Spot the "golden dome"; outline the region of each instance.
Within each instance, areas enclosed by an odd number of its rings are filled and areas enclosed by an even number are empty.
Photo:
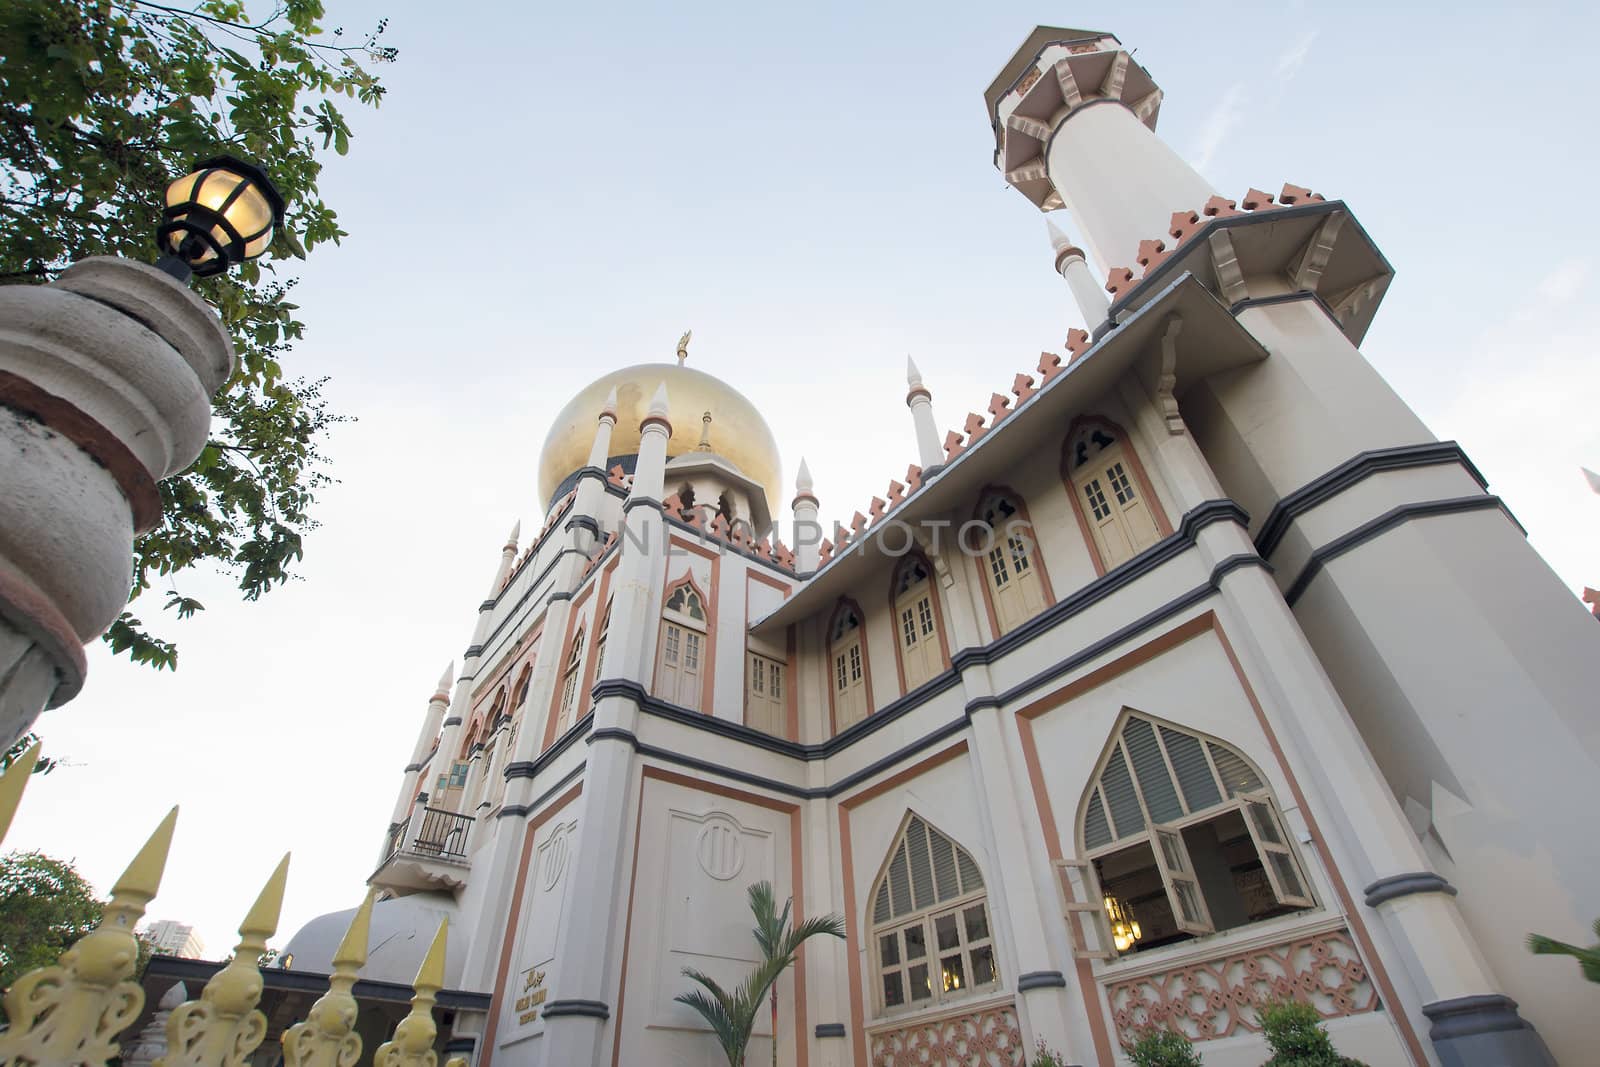
[[[705,412],[711,413],[710,450],[732,463],[747,477],[764,488],[769,511],[775,514],[783,504],[779,451],[770,428],[752,403],[722,380],[690,367],[666,363],[646,363],[620,369],[594,380],[569,401],[555,418],[544,443],[539,463],[539,492],[547,507],[563,480],[587,463],[599,414],[612,387],[617,388],[616,421],[608,451],[613,457],[637,454],[640,443],[639,426],[658,387],[665,382],[673,431],[667,446],[668,459],[695,451],[700,443]]]

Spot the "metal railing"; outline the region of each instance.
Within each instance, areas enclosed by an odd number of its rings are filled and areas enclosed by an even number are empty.
[[[419,855],[462,860],[466,858],[468,841],[473,820],[469,815],[426,807],[416,836],[408,850]]]

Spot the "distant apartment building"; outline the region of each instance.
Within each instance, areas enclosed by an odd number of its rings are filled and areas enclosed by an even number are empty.
[[[145,938],[153,944],[155,953],[187,958],[200,958],[204,950],[203,942],[194,931],[193,926],[171,920],[159,920],[151,923],[144,932]]]

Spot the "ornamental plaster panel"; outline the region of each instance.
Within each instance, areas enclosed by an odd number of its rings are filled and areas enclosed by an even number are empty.
[[[511,959],[511,969],[497,995],[501,996],[499,1045],[514,1043],[544,1032],[543,1006],[556,982],[559,966],[555,959],[558,937],[566,916],[570,866],[578,844],[579,822],[576,812],[562,812],[563,816],[540,827],[532,843],[516,942]]]

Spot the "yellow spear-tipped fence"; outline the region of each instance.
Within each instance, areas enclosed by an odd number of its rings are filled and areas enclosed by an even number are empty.
[[[56,964],[29,972],[16,980],[3,998],[11,1026],[0,1033],[0,1067],[102,1067],[121,1052],[116,1037],[133,1023],[144,1007],[145,992],[133,978],[140,950],[133,929],[159,889],[176,822],[177,807],[169,811],[114,886],[99,926],[63,953]],[[167,1052],[153,1067],[244,1067],[265,1037],[268,1022],[257,1007],[265,984],[257,962],[277,929],[290,856],[284,855],[238,929],[241,937],[232,960],[206,983],[200,997],[174,1009],[167,1023]],[[334,958],[329,991],[313,1004],[305,1020],[288,1029],[282,1036],[285,1067],[355,1067],[363,1045],[355,1030],[359,1005],[351,992],[367,956],[374,895],[370,892],[356,913]],[[410,1012],[375,1053],[374,1067],[437,1067],[437,1029],[431,1013],[444,981],[447,921],[442,922],[416,978]],[[36,744],[0,776],[0,841],[4,838],[39,753]],[[444,1067],[468,1067],[464,1057],[451,1057]]]

